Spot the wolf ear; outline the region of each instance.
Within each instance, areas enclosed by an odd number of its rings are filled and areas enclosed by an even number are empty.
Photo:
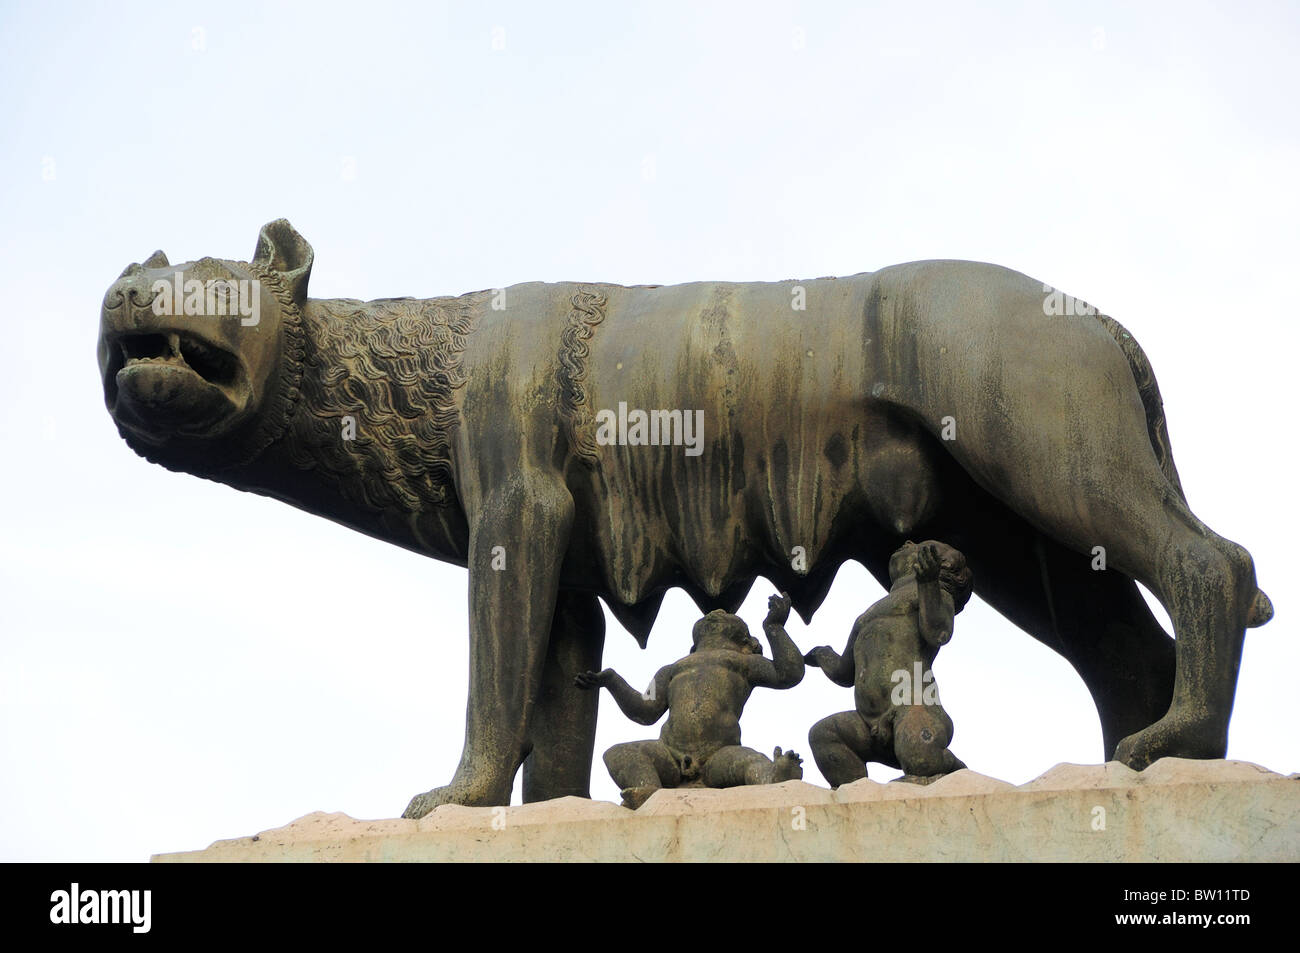
[[[147,268],[169,267],[170,264],[164,252],[157,250],[142,263],[133,263],[127,266],[121,274],[119,280],[141,274]]]
[[[279,219],[267,224],[261,229],[252,261],[281,275],[294,301],[301,303],[306,299],[308,281],[314,259],[314,252],[311,246],[293,227],[286,219]]]

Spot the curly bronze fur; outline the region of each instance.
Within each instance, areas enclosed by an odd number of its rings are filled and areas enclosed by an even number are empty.
[[[599,460],[592,424],[592,416],[587,397],[585,383],[588,371],[587,360],[590,354],[588,343],[593,336],[596,326],[604,320],[606,297],[600,293],[581,289],[571,297],[572,308],[561,334],[561,343],[558,355],[559,367],[557,374],[559,384],[560,414],[566,428],[570,443],[575,453],[588,466],[595,466]]]
[[[452,502],[451,438],[458,421],[455,392],[466,383],[460,360],[481,309],[476,295],[459,298],[313,301],[308,311],[302,392],[303,410],[293,424],[300,432],[288,444],[292,462],[299,467],[324,471],[346,497],[379,510],[415,511]],[[342,439],[343,417],[355,418],[355,440]]]

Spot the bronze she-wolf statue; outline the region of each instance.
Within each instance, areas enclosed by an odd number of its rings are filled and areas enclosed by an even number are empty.
[[[105,295],[98,352],[107,406],[127,444],[151,461],[281,500],[469,571],[471,668],[464,754],[449,784],[414,798],[406,814],[418,817],[440,804],[503,805],[523,764],[525,800],[588,794],[598,695],[574,686],[578,673],[599,670],[605,628],[599,598],[643,645],[666,589],[681,585],[704,611],[735,611],[759,574],[787,593],[805,620],[819,607],[841,562],[857,558],[888,588],[888,559],[905,539],[940,539],[965,554],[980,597],[1070,661],[1088,686],[1100,714],[1106,753],[1140,770],[1161,756],[1223,757],[1245,630],[1272,616],[1246,550],[1209,530],[1188,508],[1171,455],[1159,393],[1147,357],[1117,321],[1086,308],[1061,315],[1040,282],[999,266],[961,261],[921,261],[839,279],[627,287],[598,283],[530,283],[449,298],[360,300],[308,298],[313,249],[285,220],[263,227],[251,262],[206,258],[173,266],[161,252],[127,268]],[[1147,585],[1169,611],[1177,642],[1152,617],[1134,580]]]

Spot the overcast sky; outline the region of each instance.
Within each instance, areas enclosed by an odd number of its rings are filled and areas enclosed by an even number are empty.
[[[315,810],[395,817],[412,795],[451,778],[463,737],[467,660],[466,573],[377,542],[281,504],[149,465],[125,447],[104,409],[94,354],[101,297],[125,265],[163,247],[174,263],[205,256],[248,259],[261,224],[285,215],[316,248],[313,297],[436,296],[541,279],[651,283],[840,276],[927,257],[1002,263],[1098,305],[1137,336],[1159,375],[1175,457],[1191,507],[1212,529],[1250,549],[1278,618],[1248,634],[1228,754],[1284,773],[1300,770],[1295,681],[1300,664],[1290,561],[1297,528],[1295,493],[1300,17],[1296,4],[455,3],[368,4],[0,4],[0,276],[9,306],[5,371],[0,377],[4,504],[0,543],[0,860],[135,860],[275,827]],[[1098,762],[1102,737],[1090,696],[1065,662],[976,599],[934,667],[957,732],[952,749],[975,770],[1021,784],[1061,761]],[[745,744],[806,750],[808,726],[851,705],[851,695],[813,671],[794,691],[756,691],[743,722]],[[606,661],[638,685],[686,651],[697,611],[674,590],[644,652],[610,619]],[[883,592],[860,565],[849,563],[811,626],[789,624],[800,647],[844,642],[853,619]],[[658,733],[627,721],[605,696],[597,748]],[[772,586],[760,579],[741,613],[758,632]],[[618,792],[597,760],[592,794],[615,801]],[[823,783],[809,757],[805,780]]]

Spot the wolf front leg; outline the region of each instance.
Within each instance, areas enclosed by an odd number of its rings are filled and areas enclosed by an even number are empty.
[[[560,590],[550,634],[541,688],[530,721],[530,752],[524,764],[523,799],[525,803],[568,796],[590,797],[590,778],[600,692],[585,691],[575,686],[575,675],[600,668],[605,634],[605,619],[597,596],[586,593]]]
[[[559,576],[573,520],[573,500],[561,483],[545,476],[518,474],[506,485],[489,494],[471,517],[469,557],[470,676],[464,750],[451,783],[414,797],[402,816],[418,819],[444,803],[487,806],[508,805],[516,771],[529,752],[531,720],[539,697],[556,603]]]

